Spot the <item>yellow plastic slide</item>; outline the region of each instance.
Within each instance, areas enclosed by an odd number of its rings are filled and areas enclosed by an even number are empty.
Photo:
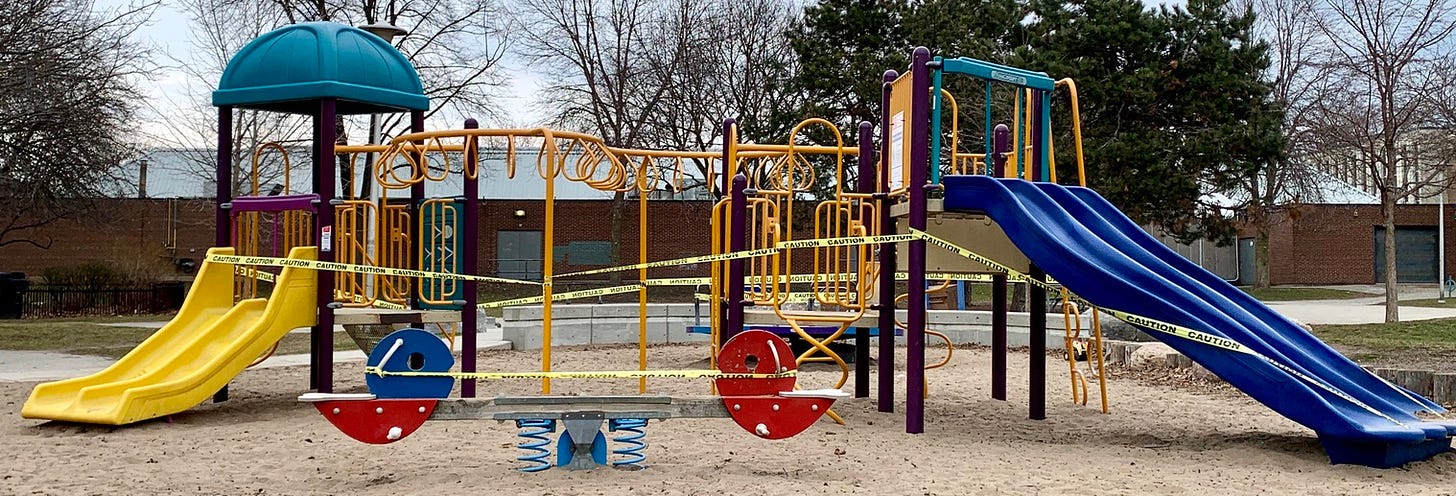
[[[121,425],[181,412],[205,401],[291,330],[316,324],[316,271],[284,267],[269,299],[249,299],[232,304],[234,266],[204,261],[197,277],[176,317],[122,358],[104,370],[88,376],[37,385],[22,409],[22,417],[99,424]],[[297,247],[290,251],[289,258],[316,259],[316,247]],[[230,255],[234,251],[230,248],[212,248],[208,254]]]

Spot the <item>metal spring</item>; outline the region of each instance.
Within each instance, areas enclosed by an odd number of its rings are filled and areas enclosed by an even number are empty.
[[[516,420],[516,425],[519,430],[518,435],[521,439],[517,447],[524,453],[517,457],[518,461],[525,462],[527,465],[518,469],[524,472],[536,472],[549,469],[552,465],[549,459],[551,442],[547,434],[555,432],[556,426],[555,420],[535,419]]]
[[[612,450],[613,454],[624,457],[613,462],[614,467],[638,470],[646,468],[642,463],[645,459],[644,451],[648,445],[642,440],[645,436],[644,429],[649,421],[645,419],[610,419],[608,426],[610,432],[622,432],[623,434],[613,438],[612,441],[622,446]]]

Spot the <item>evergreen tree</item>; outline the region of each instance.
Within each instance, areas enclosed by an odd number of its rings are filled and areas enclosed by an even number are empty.
[[[1018,51],[1017,64],[1077,81],[1088,183],[1136,221],[1157,225],[1185,241],[1204,237],[1225,242],[1231,241],[1237,226],[1229,208],[1208,201],[1208,193],[1228,191],[1279,155],[1278,114],[1271,108],[1268,85],[1259,80],[1268,63],[1267,46],[1252,39],[1252,13],[1232,14],[1225,0],[1191,0],[1186,7],[1149,11],[1138,0],[1080,0],[1067,3],[1039,0],[1032,2],[1035,21],[1029,25],[1030,43]],[[1070,115],[1062,95],[1055,110],[1059,175],[1075,174],[1070,132]]]

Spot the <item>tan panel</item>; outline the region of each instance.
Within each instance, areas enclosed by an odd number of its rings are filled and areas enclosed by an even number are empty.
[[[889,184],[887,189],[894,193],[903,190],[910,181],[910,169],[906,166],[910,163],[911,151],[911,140],[912,90],[914,85],[911,71],[907,72],[894,81],[891,86],[889,134]]]
[[[997,224],[985,215],[958,213],[930,213],[926,223],[928,233],[996,261],[1024,273],[1028,271],[1029,261],[1014,245]],[[993,273],[988,267],[955,254],[947,250],[932,246],[926,246],[926,271],[935,272]],[[908,245],[901,242],[897,247],[896,257],[898,270],[908,270]],[[906,217],[898,217],[896,221],[896,233],[910,232]]]

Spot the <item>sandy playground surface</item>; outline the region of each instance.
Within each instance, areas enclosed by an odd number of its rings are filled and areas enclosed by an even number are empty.
[[[843,427],[824,420],[792,440],[759,441],[726,419],[672,420],[649,425],[648,471],[549,471],[531,474],[517,472],[514,428],[494,421],[433,422],[401,442],[384,446],[364,445],[340,434],[309,406],[294,401],[308,384],[305,367],[245,371],[233,385],[231,402],[204,405],[170,419],[117,428],[21,420],[18,413],[33,384],[0,384],[4,412],[0,494],[212,494],[245,495],[302,494],[595,494],[910,494],[1456,494],[1456,453],[1392,470],[1330,465],[1312,433],[1243,396],[1212,388],[1179,388],[1128,378],[1109,381],[1112,415],[1070,403],[1065,363],[1049,357],[1048,421],[1025,419],[1026,353],[1012,353],[1011,402],[989,400],[989,354],[982,349],[958,350],[950,367],[932,371],[926,435],[905,435],[902,414],[876,413],[873,399],[846,400],[835,407],[849,423]],[[635,348],[556,349],[559,370],[612,370],[635,362]],[[652,347],[653,368],[698,368],[706,365],[702,346]],[[482,352],[482,364],[494,370],[532,370],[540,365],[536,352]],[[555,381],[555,393],[609,394],[635,390],[635,381]],[[361,363],[338,365],[339,392],[363,392]],[[707,393],[704,381],[657,380],[654,392],[695,395]],[[538,386],[534,381],[482,384],[482,394],[531,394]],[[818,369],[800,374],[805,387],[827,387],[839,374]]]

